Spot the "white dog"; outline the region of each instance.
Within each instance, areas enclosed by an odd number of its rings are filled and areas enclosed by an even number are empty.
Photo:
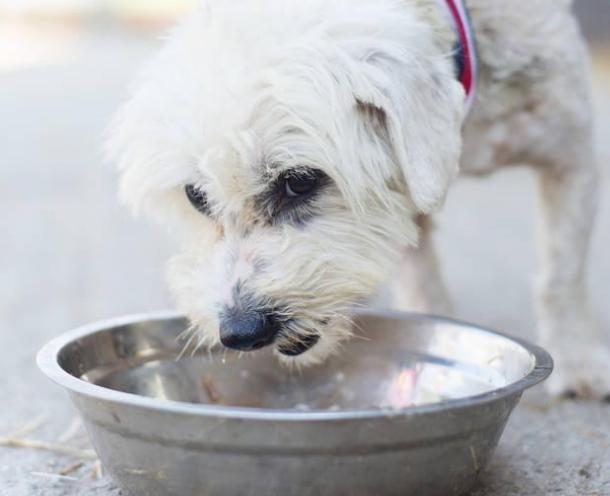
[[[461,3],[437,0],[207,0],[175,31],[113,127],[112,150],[122,169],[122,195],[129,204],[169,223],[183,243],[184,253],[171,262],[169,278],[180,308],[189,316],[203,344],[250,350],[271,344],[282,361],[312,364],[325,360],[350,333],[350,312],[394,276],[398,306],[444,312],[449,308],[432,246],[429,216],[442,206],[447,190],[460,169],[465,173],[486,174],[503,165],[532,164],[539,176],[544,218],[542,274],[538,296],[540,338],[555,356],[557,368],[551,388],[600,398],[610,392],[610,354],[588,317],[583,276],[597,199],[597,172],[594,163],[587,55],[569,0],[466,0],[479,56],[449,8]],[[465,111],[466,92],[455,65],[478,63],[478,89],[471,113]]]

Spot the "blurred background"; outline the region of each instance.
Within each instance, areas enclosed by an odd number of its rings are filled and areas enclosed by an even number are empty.
[[[160,45],[166,26],[193,4],[193,0],[0,0],[0,436],[31,418],[47,418],[40,435],[52,437],[68,425],[74,416],[61,392],[42,377],[35,367],[35,352],[48,339],[79,324],[106,317],[171,307],[163,279],[164,263],[172,251],[171,240],[153,226],[133,220],[116,202],[116,175],[112,166],[103,163],[101,152],[106,124],[126,96],[129,83],[138,69]],[[536,269],[535,233],[536,185],[531,172],[525,169],[513,169],[483,180],[464,179],[456,186],[440,219],[438,235],[442,259],[459,317],[534,339],[531,285]],[[576,9],[591,44],[600,154],[604,171],[604,199],[593,245],[590,269],[590,290],[600,325],[610,328],[609,290],[610,286],[610,190],[606,168],[610,158],[610,0],[575,0]],[[116,494],[104,480],[71,487],[31,474],[56,470],[62,461],[35,451],[0,449],[0,494],[12,496],[98,494]],[[594,423],[602,412],[591,406],[591,410],[574,412],[584,422]],[[544,470],[558,478],[564,477],[561,464]],[[564,494],[588,494],[566,483]],[[596,457],[609,460],[608,446]]]

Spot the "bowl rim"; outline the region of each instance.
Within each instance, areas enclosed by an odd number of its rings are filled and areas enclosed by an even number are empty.
[[[553,359],[546,350],[525,340],[480,326],[451,318],[436,315],[371,308],[357,311],[357,315],[415,321],[432,321],[458,326],[468,331],[482,332],[506,339],[519,345],[532,355],[534,362],[531,371],[521,379],[502,387],[481,394],[427,404],[396,409],[371,408],[336,410],[331,411],[319,410],[300,411],[292,409],[271,409],[200,404],[153,398],[110,389],[90,383],[67,372],[59,363],[59,355],[63,348],[74,341],[103,330],[148,321],[172,320],[185,317],[181,313],[174,311],[161,311],[135,314],[97,321],[67,332],[51,340],[41,348],[36,357],[38,367],[47,377],[70,392],[93,399],[168,413],[243,420],[278,421],[321,421],[384,418],[408,415],[421,415],[484,405],[517,395],[545,380],[553,371]]]

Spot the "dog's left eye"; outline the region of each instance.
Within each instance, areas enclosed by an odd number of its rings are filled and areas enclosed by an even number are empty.
[[[311,217],[317,212],[316,201],[322,190],[331,183],[331,178],[319,169],[303,167],[299,167],[299,169],[284,170],[256,200],[260,206],[261,210],[272,225],[283,223],[301,224]]]
[[[207,215],[209,214],[209,205],[208,201],[207,196],[204,191],[191,184],[185,185],[185,192],[188,199],[195,209],[204,214]]]
[[[318,185],[319,179],[318,175],[308,172],[297,174],[292,174],[284,178],[284,184],[285,192],[288,197],[294,198],[308,194],[315,190]]]

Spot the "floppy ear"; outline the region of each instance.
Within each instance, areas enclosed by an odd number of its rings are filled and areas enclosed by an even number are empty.
[[[376,132],[382,132],[415,205],[420,212],[429,213],[439,208],[443,204],[449,185],[458,173],[462,139],[461,130],[465,104],[465,97],[462,85],[456,78],[448,60],[406,62],[388,57],[378,57],[366,63],[367,83],[361,88],[355,90],[358,108],[367,119],[373,118]]]

